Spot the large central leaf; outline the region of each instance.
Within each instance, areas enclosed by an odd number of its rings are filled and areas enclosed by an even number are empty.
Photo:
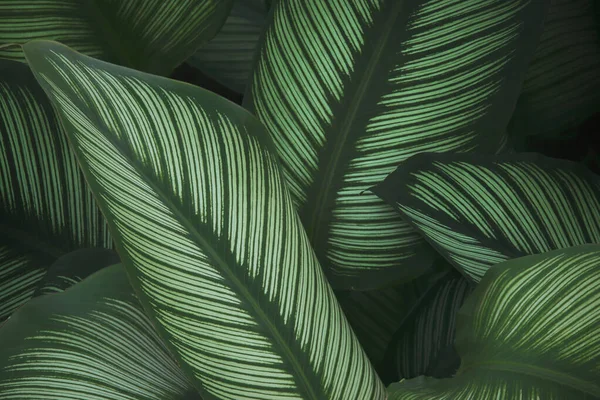
[[[494,153],[502,145],[504,132],[513,110],[528,62],[540,35],[546,1],[514,0],[291,0],[276,3],[269,26],[263,38],[250,89],[246,97],[246,106],[262,121],[273,138],[296,206],[321,263],[334,287],[374,288],[386,281],[414,276],[422,272],[420,267],[429,259],[431,250],[414,230],[373,194],[361,192],[386,177],[402,160],[422,151]]]
[[[272,144],[258,121],[242,108],[203,89],[110,64],[81,55],[55,42],[30,42],[24,52],[43,87],[59,110],[85,175],[110,226],[119,253],[141,301],[185,369],[204,390],[207,399],[382,399],[384,388],[367,359],[342,312],[314,254],[285,187],[279,168],[270,150]]]

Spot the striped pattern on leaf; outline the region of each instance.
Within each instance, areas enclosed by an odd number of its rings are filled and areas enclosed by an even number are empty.
[[[64,255],[57,259],[49,268],[43,279],[39,283],[35,291],[34,296],[61,292],[81,281],[90,275],[106,267],[120,263],[119,255],[112,250],[97,248],[87,248],[85,249],[79,249]]]
[[[392,343],[390,352],[397,376],[395,380],[413,378],[422,375],[441,377],[449,377],[455,372],[459,365],[454,365],[454,355],[451,347],[454,342],[456,327],[456,315],[460,307],[472,290],[467,280],[463,278],[455,272],[458,276],[449,276],[438,284],[429,297],[415,313],[412,319],[399,330]]]
[[[510,260],[491,268],[458,313],[456,347],[463,360],[455,378],[439,380],[421,378],[395,383],[388,388],[389,400],[493,399],[592,399],[600,397],[600,368],[598,361],[600,350],[600,245],[588,244]]]
[[[51,42],[32,42],[25,46],[26,55],[39,80],[62,115],[87,178],[112,228],[119,253],[143,304],[184,367],[205,393],[219,399],[382,399],[384,389],[347,322],[309,244],[289,196],[279,168],[270,150],[272,144],[258,121],[244,109],[203,89],[98,61]]]
[[[0,330],[0,400],[51,400],[75,399],[98,400],[132,400],[201,399],[161,342],[150,321],[145,315],[129,284],[124,268],[120,265],[114,265],[98,272],[64,292],[35,298],[29,302],[8,319]]]
[[[68,145],[66,136],[47,97],[25,64],[0,59],[0,278],[0,321],[9,316],[11,312],[30,298],[49,265],[62,255],[79,247],[113,247],[105,220],[102,216]]]
[[[251,76],[252,66],[254,57],[260,34],[264,24],[268,10],[261,2],[249,0],[236,0],[229,16],[219,33],[208,43],[204,45],[199,49],[187,60],[190,64],[199,69],[217,81],[237,92],[244,93],[247,84]]]
[[[394,279],[413,277],[423,272],[414,267],[431,261],[430,249],[415,231],[376,196],[361,192],[380,181],[405,159],[422,151],[494,153],[502,146],[504,131],[512,113],[529,60],[541,31],[546,0],[409,0],[399,1],[363,0],[290,0],[276,3],[263,39],[245,105],[263,122],[275,143],[293,199],[315,250],[334,288],[370,289]]]
[[[221,27],[232,4],[232,0],[196,0],[174,1],[150,0],[105,1],[49,0],[1,0],[0,5],[0,43],[24,43],[36,39],[54,40],[67,45],[84,54],[148,72],[165,75],[187,58],[202,44],[214,36]],[[0,49],[0,58],[24,61],[23,50],[19,47]]]
[[[529,135],[556,136],[565,131],[575,127],[593,114],[600,111],[600,40],[596,26],[600,22],[595,20],[593,12],[593,0],[551,0],[551,5],[545,19],[544,30],[532,61],[529,66],[523,88],[512,119],[510,133],[520,140]]]
[[[448,260],[473,281],[479,281],[490,266],[508,259],[588,243],[600,243],[600,177],[576,163],[550,158],[534,153],[511,154],[492,156],[469,154],[443,154],[425,153],[413,157],[405,162],[385,180],[371,190],[397,208],[436,248]]]

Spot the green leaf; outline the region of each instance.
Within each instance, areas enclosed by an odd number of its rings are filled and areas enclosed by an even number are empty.
[[[445,154],[423,153],[410,158],[378,185],[370,190],[397,208],[402,214],[441,254],[467,277],[477,283],[491,266],[508,259],[589,243],[600,243],[600,177],[591,173],[587,168],[573,162],[550,158],[534,153],[509,154],[492,156],[476,154]]]
[[[50,265],[60,256],[81,247],[97,247],[112,248],[112,241],[105,221],[102,216],[78,166],[75,156],[68,147],[66,136],[47,97],[26,64],[0,59],[0,322],[32,296],[38,283]]]
[[[48,399],[129,400],[201,399],[187,379],[160,340],[130,287],[124,268],[120,265],[114,265],[98,272],[64,292],[39,297],[32,300],[11,316],[0,328],[0,400]]]
[[[544,31],[528,70],[525,82],[511,122],[510,132],[518,140],[523,140],[528,135],[541,135],[547,137],[555,137],[575,127],[600,110],[600,52],[599,39],[594,18],[592,0],[552,0],[544,25]]]
[[[456,329],[456,314],[466,298],[473,291],[468,282],[457,273],[447,275],[429,292],[427,297],[413,314],[401,327],[393,338],[388,354],[390,359],[385,361],[384,368],[395,372],[394,377],[386,381],[394,381],[407,378],[414,378],[420,375],[426,375],[438,377],[448,377],[455,373],[458,368],[460,361],[453,348]]]
[[[256,0],[236,0],[230,14],[222,28],[214,38],[195,52],[187,61],[192,65],[220,83],[239,93],[244,93],[247,84],[251,75],[253,60],[260,34],[264,24],[268,10],[263,3]]]
[[[100,0],[72,1],[50,0],[41,2],[36,0],[1,0],[0,5],[0,43],[25,43],[30,40],[39,39],[55,40],[71,47],[84,54],[144,71],[165,75],[191,55],[198,47],[213,37],[222,26],[231,7],[232,0],[194,0],[180,1],[138,0],[116,1]],[[25,61],[22,48],[0,49],[0,58]]]
[[[81,281],[87,277],[103,268],[120,263],[120,259],[115,251],[106,249],[96,248],[87,248],[73,251],[57,259],[50,267],[36,289],[34,297],[41,295],[61,292]]]
[[[143,305],[183,367],[208,399],[383,399],[384,388],[350,328],[308,242],[286,188],[269,139],[261,124],[243,108],[200,88],[85,57],[57,43],[37,41],[25,45],[26,56],[40,82],[60,112],[82,167],[114,234],[117,249]]]
[[[427,293],[436,287],[439,281],[454,269],[444,260],[439,257],[434,266],[428,272],[412,281],[372,290],[362,291],[336,291],[336,295],[345,314],[358,338],[361,345],[378,372],[380,377],[386,376],[386,368],[381,366],[382,361],[395,333],[400,330],[405,320],[421,306],[421,302],[427,297]]]
[[[422,151],[495,153],[503,145],[505,130],[514,108],[529,60],[541,33],[544,10],[548,1],[514,0],[425,0],[371,1],[290,0],[276,3],[262,41],[245,105],[263,122],[274,141],[294,201],[315,251],[334,288],[371,289],[389,282],[412,278],[424,272],[421,267],[432,261],[433,253],[420,236],[387,205],[371,193],[360,193],[385,178],[403,160]]]
[[[442,380],[418,378],[393,384],[388,388],[389,400],[544,399],[568,400],[575,399],[592,399],[600,397],[600,371],[598,361],[600,353],[600,245],[583,245],[510,260],[491,268],[458,313],[456,349],[463,360],[455,378]]]

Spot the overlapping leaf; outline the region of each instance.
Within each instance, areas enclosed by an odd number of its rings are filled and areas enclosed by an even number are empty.
[[[541,135],[547,137],[556,136],[565,131],[573,128],[600,110],[600,43],[593,12],[594,0],[552,0],[544,24],[544,30],[532,61],[527,72],[527,76],[512,119],[510,133],[518,139],[524,140],[526,135]]]
[[[9,316],[12,311],[31,298],[39,281],[44,275],[49,265],[62,255],[80,247],[112,247],[112,242],[105,222],[77,164],[75,156],[69,148],[66,136],[45,94],[26,65],[14,61],[0,60],[0,321]]]
[[[190,383],[162,343],[134,294],[122,266],[114,265],[98,272],[64,292],[38,297],[29,302],[15,313],[2,325],[0,332],[0,400],[52,400],[75,399],[98,400],[133,400],[200,399],[195,388]]]
[[[533,399],[582,400],[600,398],[600,367],[598,361],[600,353],[600,245],[583,245],[507,261],[490,269],[458,313],[456,347],[463,360],[455,378],[438,380],[422,377],[393,384],[388,388],[389,400]]]
[[[247,84],[251,75],[253,60],[261,31],[265,22],[268,9],[264,3],[256,0],[235,0],[230,14],[218,34],[208,43],[204,45],[189,58],[188,62],[219,82],[239,93],[244,93]]]
[[[419,267],[432,260],[431,250],[417,233],[376,196],[361,192],[380,181],[402,161],[414,154],[425,151],[494,153],[500,147],[524,77],[526,67],[540,35],[546,1],[514,0],[407,0],[399,1],[291,0],[276,3],[262,41],[245,105],[263,122],[274,141],[295,203],[312,244],[334,287],[366,289],[379,287],[382,283],[416,276],[423,272]]]
[[[384,366],[393,376],[392,381],[409,378],[414,378],[420,375],[440,377],[448,377],[455,373],[460,361],[454,350],[454,343],[456,328],[456,315],[460,307],[472,290],[469,285],[467,280],[455,272],[459,276],[448,275],[432,289],[426,299],[421,302],[421,306],[401,326],[391,343],[388,353],[389,359],[384,362]]]
[[[371,190],[397,208],[436,248],[442,255],[469,278],[477,282],[492,265],[509,259],[587,243],[600,243],[600,178],[582,166],[573,162],[549,158],[538,154],[528,153],[488,156],[476,154],[444,154],[424,153],[407,160],[385,180]]]
[[[191,55],[198,47],[213,37],[223,24],[231,6],[233,0],[189,0],[183,1],[137,0],[118,1],[114,0],[91,0],[87,1],[67,0],[3,0],[0,4],[0,45],[7,43],[23,44],[32,39],[56,40],[69,46],[84,54],[148,72],[165,75]],[[0,58],[24,61],[23,52],[19,46],[0,49]]]
[[[106,267],[120,263],[120,259],[115,251],[106,249],[96,248],[87,248],[85,249],[79,249],[64,255],[57,259],[50,267],[44,277],[38,285],[35,291],[34,296],[54,293],[63,291],[86,278],[90,275]]]
[[[86,176],[110,224],[120,256],[145,307],[183,366],[209,399],[382,399],[384,389],[346,320],[308,242],[271,150],[272,142],[258,121],[243,108],[199,88],[102,62],[51,42],[31,42],[25,46],[26,56],[40,82],[60,112]]]

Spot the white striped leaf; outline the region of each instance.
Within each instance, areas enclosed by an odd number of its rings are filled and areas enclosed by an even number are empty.
[[[47,272],[35,290],[34,297],[41,295],[61,292],[83,280],[87,277],[103,268],[120,263],[120,259],[115,251],[101,248],[88,248],[84,249],[79,249],[59,257],[49,268]]]
[[[421,266],[432,260],[432,252],[420,236],[387,205],[371,193],[360,193],[384,178],[402,161],[414,154],[425,151],[495,153],[503,144],[505,130],[515,105],[526,67],[540,35],[547,0],[288,0],[275,4],[262,40],[245,106],[261,120],[274,140],[293,199],[318,257],[334,288],[373,289],[386,282],[414,277],[423,272]]]
[[[512,399],[592,400],[600,397],[600,246],[588,244],[510,260],[491,268],[459,311],[457,320],[456,347],[462,361],[455,378],[449,379],[418,378],[393,384],[388,387],[389,400],[437,400]]]
[[[594,0],[552,0],[545,20],[543,34],[527,72],[526,78],[510,126],[510,133],[518,139],[522,140],[528,135],[540,135],[546,137],[555,137],[575,127],[600,110],[600,53],[599,38],[593,12]]]
[[[231,12],[218,34],[209,42],[198,49],[187,61],[189,63],[220,83],[239,93],[244,93],[247,84],[251,75],[253,60],[261,31],[264,25],[268,10],[264,4],[256,0],[235,0]]]
[[[112,247],[112,241],[105,221],[101,214],[78,166],[74,153],[69,149],[66,136],[46,95],[40,87],[26,64],[0,59],[0,321],[4,320],[15,309],[31,298],[39,281],[44,275],[48,267],[60,256],[81,247]]]
[[[166,75],[191,55],[196,49],[215,35],[221,27],[231,7],[232,0],[182,0],[178,1],[144,0],[2,0],[0,4],[0,46],[5,43],[23,43],[36,39],[54,40],[67,45],[84,54],[144,71]],[[0,50],[0,58],[24,61],[22,47],[8,47]]]
[[[201,88],[109,64],[77,53],[57,43],[37,41],[25,45],[26,56],[40,82],[60,112],[87,179],[109,223],[120,257],[144,306],[184,368],[209,399],[382,399],[384,389],[346,320],[310,246],[285,185],[269,138],[260,123],[246,110]]]
[[[414,378],[420,375],[434,376],[439,378],[448,377],[455,373],[460,361],[454,350],[454,342],[456,330],[456,315],[465,300],[472,290],[467,280],[455,271],[453,275],[448,275],[429,292],[427,298],[423,300],[420,307],[399,328],[397,333],[392,340],[387,354],[389,359],[385,359],[383,369],[387,368],[394,375],[390,382],[408,378]]]
[[[475,154],[446,154],[424,153],[410,158],[378,185],[370,190],[397,208],[402,214],[441,254],[467,277],[477,282],[492,265],[509,259],[587,243],[600,243],[600,178],[581,165],[570,161],[549,158],[535,153],[527,153],[490,156]]]
[[[29,302],[11,316],[0,329],[0,400],[63,400],[67,399],[104,400],[149,400],[200,399],[199,394],[183,373],[156,333],[150,321],[146,316],[129,283],[122,265],[113,265],[94,274],[64,292],[38,297]]]

